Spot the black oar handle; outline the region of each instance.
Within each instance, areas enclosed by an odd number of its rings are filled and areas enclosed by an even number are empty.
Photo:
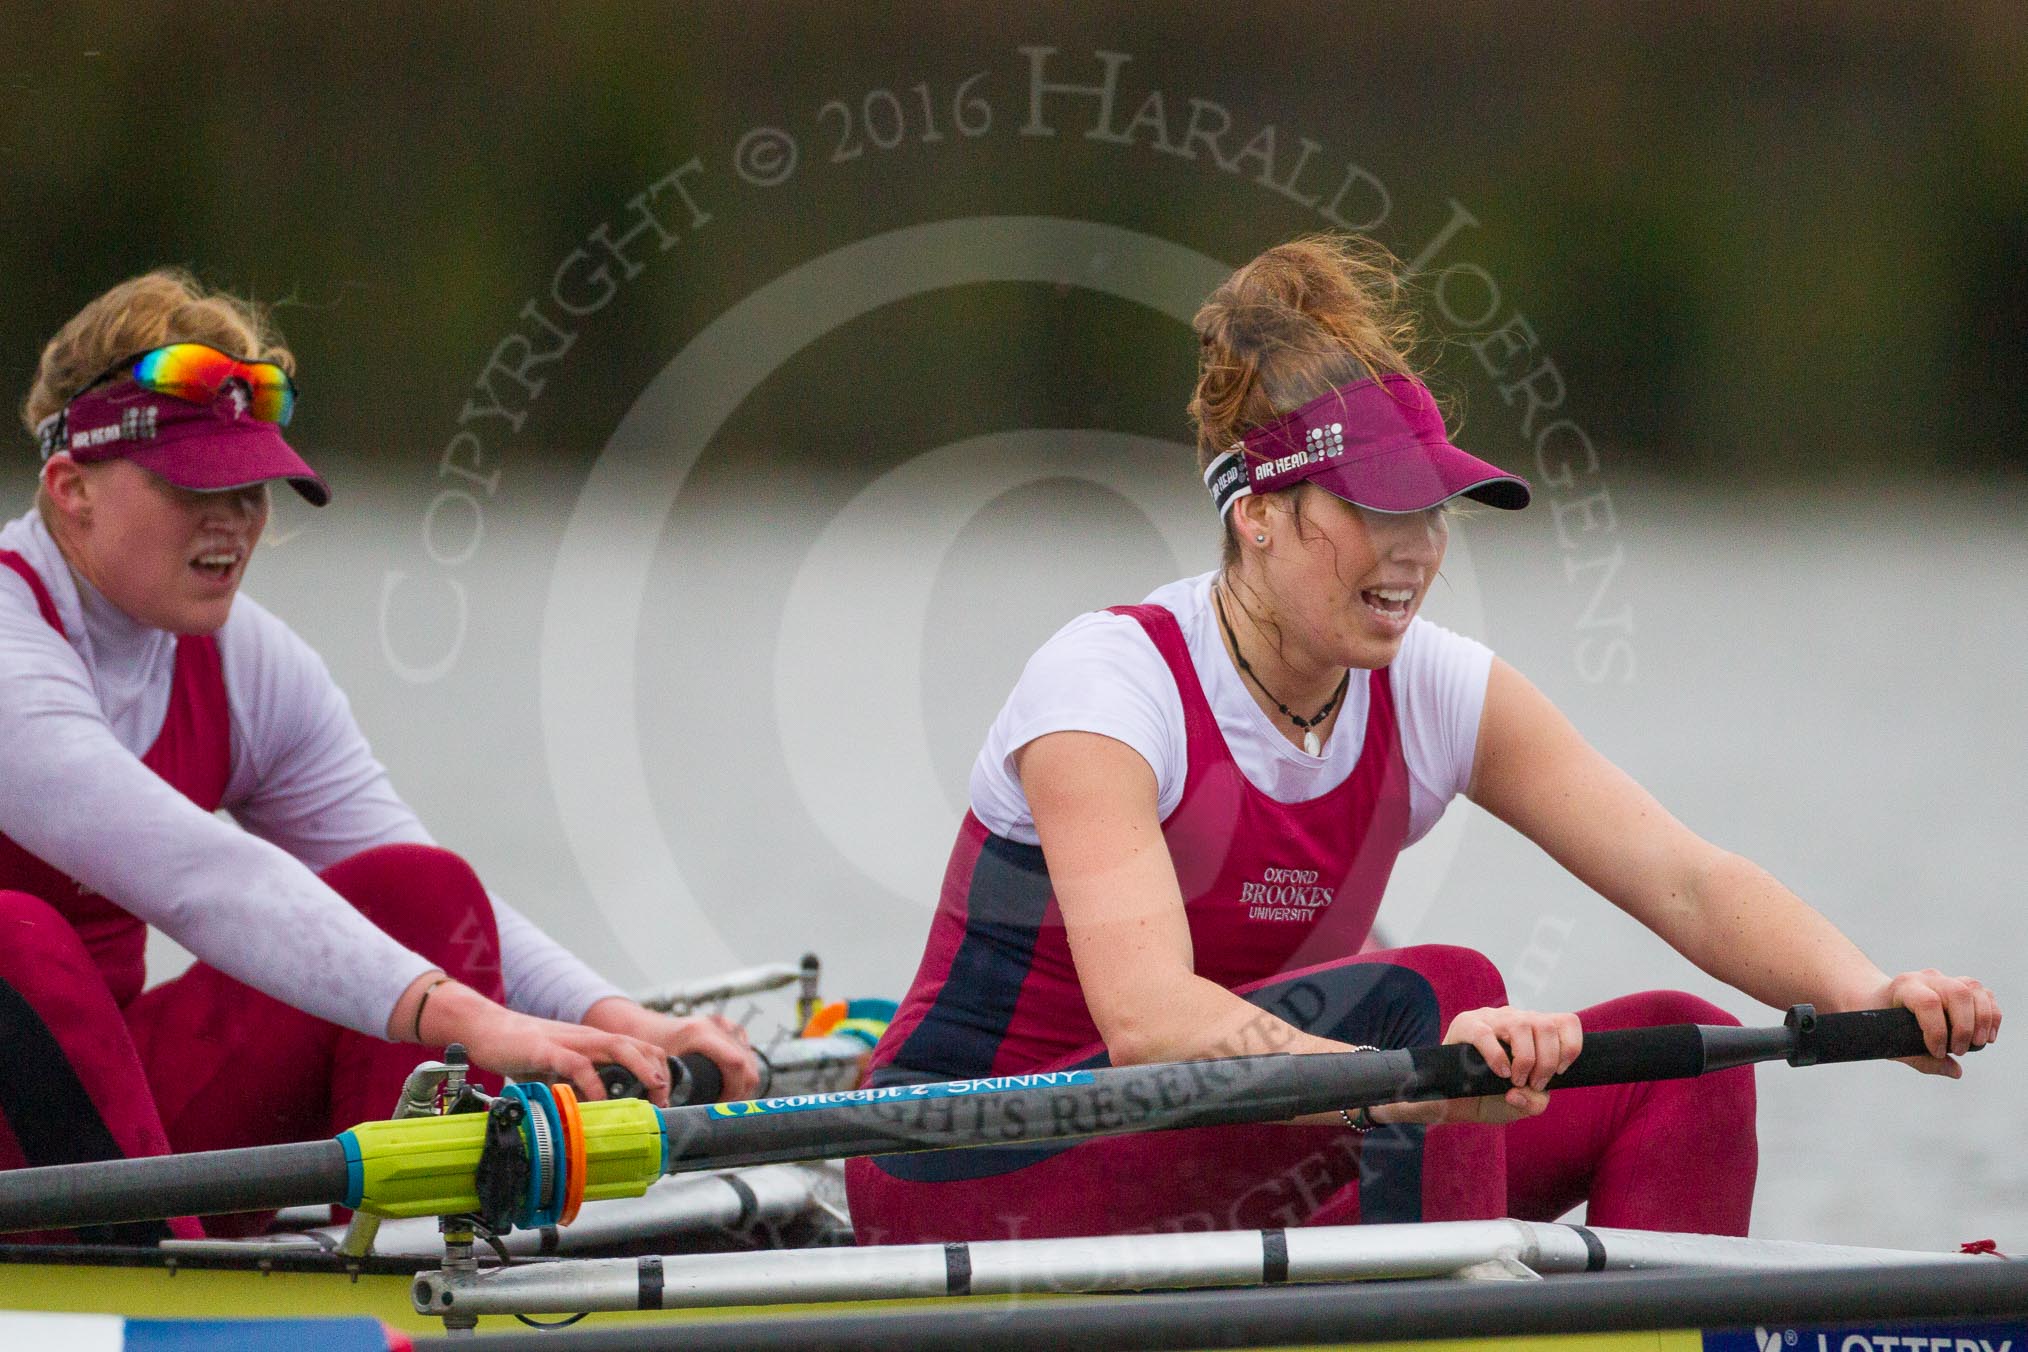
[[[1798,1066],[1920,1056],[1929,1054],[1916,1014],[1905,1008],[1877,1009],[1818,1015],[1807,1004],[1792,1008],[1787,1026],[1796,1032],[1798,1047],[1789,1064]]]
[[[670,1100],[672,1104],[678,1102],[678,1092],[683,1094],[682,1103],[709,1103],[719,1101],[724,1091],[723,1076],[717,1064],[708,1057],[698,1053],[686,1053],[672,1059],[672,1085]]]
[[[1632,1079],[1668,1079],[1694,1077],[1706,1070],[1703,1038],[1697,1025],[1685,1024],[1585,1034],[1582,1050],[1568,1070],[1550,1079],[1551,1090],[1622,1083]],[[1411,1051],[1417,1077],[1405,1097],[1411,1099],[1455,1098],[1501,1094],[1514,1086],[1507,1077],[1495,1074],[1475,1047],[1455,1044]]]
[[[723,1076],[716,1063],[701,1053],[686,1053],[669,1059],[671,1082],[669,1106],[705,1104],[717,1101],[723,1093]],[[624,1066],[614,1064],[599,1067],[599,1074],[609,1098],[643,1098],[647,1095],[639,1079]]]
[[[1796,1066],[1918,1056],[1928,1052],[1915,1014],[1900,1008],[1819,1015],[1809,1005],[1798,1005],[1781,1028],[1738,1028],[1684,1024],[1586,1033],[1581,1051],[1568,1070],[1550,1079],[1550,1090],[1689,1077],[1764,1060],[1783,1059]],[[1421,1099],[1465,1097],[1503,1093],[1512,1083],[1492,1073],[1477,1049],[1461,1044],[1413,1050],[1416,1078],[1407,1097]]]

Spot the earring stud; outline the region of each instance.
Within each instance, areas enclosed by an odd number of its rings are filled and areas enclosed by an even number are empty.
[[[1265,533],[1257,533],[1255,537],[1257,543],[1261,544],[1265,544],[1268,538]]]

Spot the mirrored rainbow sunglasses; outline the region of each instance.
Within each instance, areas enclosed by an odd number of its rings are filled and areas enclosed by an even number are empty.
[[[121,361],[91,383],[90,389],[109,379],[126,376],[144,390],[202,405],[213,403],[234,380],[242,384],[249,398],[248,415],[278,425],[287,425],[293,414],[298,389],[288,373],[276,363],[238,358],[202,343],[180,342],[160,347]]]

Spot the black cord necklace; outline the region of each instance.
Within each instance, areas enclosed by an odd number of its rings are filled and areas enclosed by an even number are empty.
[[[1326,719],[1346,692],[1349,684],[1349,668],[1342,676],[1336,691],[1315,715],[1305,718],[1295,713],[1269,690],[1243,656],[1223,605],[1222,589],[1214,586],[1214,601],[1220,621],[1231,647],[1235,661],[1239,668],[1294,726],[1303,732],[1303,750],[1312,757],[1321,755],[1322,743],[1314,729]]]

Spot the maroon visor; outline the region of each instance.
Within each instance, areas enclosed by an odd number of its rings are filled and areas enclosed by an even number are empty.
[[[1204,474],[1222,519],[1232,500],[1251,492],[1271,492],[1308,481],[1350,503],[1379,512],[1406,513],[1426,510],[1461,495],[1497,508],[1513,510],[1527,506],[1531,491],[1527,482],[1452,445],[1429,389],[1412,376],[1391,373],[1346,384],[1244,435],[1241,445],[1215,459]]]
[[[63,451],[82,464],[124,457],[177,487],[203,492],[235,489],[284,478],[312,505],[323,506],[331,499],[327,484],[283,439],[276,425],[249,415],[247,391],[230,381],[215,399],[205,404],[144,390],[124,379],[81,393],[41,428],[43,459]]]

